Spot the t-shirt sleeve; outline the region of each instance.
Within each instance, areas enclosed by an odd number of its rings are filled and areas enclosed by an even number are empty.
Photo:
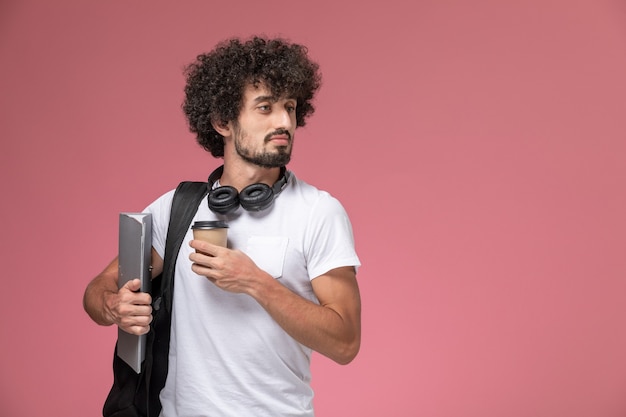
[[[354,266],[356,270],[361,264],[355,249],[355,243],[351,223],[345,209],[338,200],[328,194],[323,194],[318,200],[312,210],[306,235],[307,265],[310,280],[336,268],[346,266]]]
[[[161,258],[164,258],[164,253],[172,203],[175,190],[171,190],[160,197],[148,206],[143,212],[152,214],[152,246],[157,252]]]

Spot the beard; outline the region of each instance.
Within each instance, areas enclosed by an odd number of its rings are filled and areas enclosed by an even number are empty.
[[[291,147],[287,146],[282,146],[276,147],[275,151],[271,152],[261,150],[256,152],[245,146],[242,139],[246,134],[239,126],[235,126],[235,138],[234,143],[237,154],[245,161],[264,168],[270,168],[283,167],[287,165],[291,158]],[[264,143],[267,143],[273,135],[285,134],[289,135],[291,143],[293,143],[293,138],[289,132],[283,129],[267,134],[264,139]]]

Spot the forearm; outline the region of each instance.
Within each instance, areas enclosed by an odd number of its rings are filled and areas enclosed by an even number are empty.
[[[110,298],[115,297],[118,293],[118,259],[116,256],[104,270],[89,283],[85,291],[83,299],[83,307],[92,320],[98,324],[108,326],[115,323],[115,319],[112,313],[108,302]]]
[[[272,281],[268,280],[251,294],[257,301],[288,334],[302,344],[320,353],[341,364],[346,364],[352,361],[358,352],[360,345],[360,307],[355,313],[346,311],[331,305],[320,305],[310,301],[296,294],[281,284],[276,280],[270,277]]]
[[[118,290],[116,282],[112,282],[111,278],[101,274],[92,280],[86,288],[83,299],[83,307],[92,320],[98,324],[107,326],[114,324],[114,320],[110,313],[106,307],[106,300],[107,296],[116,294]]]

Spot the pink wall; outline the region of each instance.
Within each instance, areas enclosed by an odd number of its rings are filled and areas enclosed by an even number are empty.
[[[116,329],[94,326],[81,309],[83,287],[116,253],[118,212],[137,210],[182,179],[203,179],[217,162],[195,145],[180,112],[184,65],[225,37],[256,33],[279,34],[308,45],[326,75],[316,114],[299,134],[292,168],[301,177],[330,191],[343,201],[352,218],[363,267],[359,275],[364,303],[362,352],[355,362],[344,368],[316,355],[313,366],[318,416],[535,417],[626,416],[626,192],[626,80],[626,8],[623,1],[596,0],[492,1],[403,1],[337,2],[217,2],[65,1],[6,0],[0,3],[0,172],[3,179],[2,230],[3,300],[0,304],[0,415],[10,417],[55,416],[97,416],[111,382],[110,364]]]

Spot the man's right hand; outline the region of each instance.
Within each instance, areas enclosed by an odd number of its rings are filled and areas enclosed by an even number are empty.
[[[135,279],[128,282],[122,287],[118,289],[119,261],[116,257],[110,264],[87,285],[83,298],[83,305],[86,312],[97,324],[107,326],[115,324],[128,333],[138,335],[144,334],[149,331],[152,318],[151,296],[147,293],[139,292],[140,286],[140,279]],[[152,271],[152,277],[158,276],[163,271],[163,260],[153,248],[151,261]]]
[[[139,279],[135,279],[127,282],[117,293],[109,291],[105,297],[105,306],[106,314],[111,322],[117,324],[121,329],[130,334],[139,335],[148,333],[152,319],[151,297],[149,293],[138,292],[141,283]]]

